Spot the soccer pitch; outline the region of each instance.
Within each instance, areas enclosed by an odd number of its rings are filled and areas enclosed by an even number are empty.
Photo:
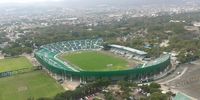
[[[3,78],[0,79],[0,100],[27,100],[27,98],[34,97],[34,99],[36,99],[40,97],[50,97],[54,96],[58,93],[63,92],[64,90],[60,85],[56,83],[56,81],[43,72],[41,71],[36,71],[38,72],[33,72],[22,74],[16,75],[11,77]]]
[[[82,70],[93,71],[102,71],[119,70],[124,70],[129,68],[128,64],[128,60],[127,62],[126,60],[119,57],[114,56],[105,54],[101,52],[93,51],[83,51],[81,52],[75,52],[67,54],[63,54],[61,57],[61,59],[71,64],[72,65],[73,65],[82,69]]]
[[[29,60],[27,58],[20,56],[21,57],[11,58],[0,59],[0,72],[3,72],[15,70],[25,68],[31,68],[33,66]]]

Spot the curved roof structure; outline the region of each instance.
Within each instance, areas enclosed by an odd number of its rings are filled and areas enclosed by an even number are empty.
[[[102,47],[103,39],[99,38],[97,39],[90,39],[80,40],[66,41],[55,43],[49,44],[42,46],[41,47],[39,50],[35,52],[35,56],[38,61],[46,68],[54,73],[59,74],[61,75],[66,74],[74,76],[85,77],[101,77],[108,76],[106,77],[115,76],[119,76],[124,75],[122,76],[130,75],[133,77],[138,77],[140,76],[153,74],[158,73],[166,68],[170,63],[170,56],[168,55],[161,56],[161,57],[152,62],[150,62],[144,65],[140,65],[137,67],[133,67],[135,68],[127,70],[107,71],[84,71],[77,69],[63,61],[60,60],[55,56],[61,53],[67,52],[71,52],[80,50],[84,50],[101,49]],[[147,53],[139,52],[142,54],[146,54]]]
[[[130,52],[135,53],[139,55],[146,55],[148,53],[146,52],[132,48],[118,45],[116,45],[113,44],[109,46],[113,47],[126,50]]]

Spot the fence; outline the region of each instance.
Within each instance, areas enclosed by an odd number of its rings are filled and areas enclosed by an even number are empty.
[[[14,75],[28,72],[33,71],[33,68],[25,68],[21,69],[15,70],[3,72],[0,73],[0,78],[5,77],[13,76]]]
[[[167,57],[164,61],[160,62],[155,65],[152,65],[147,67],[141,68],[143,67],[137,67],[133,69],[127,70],[111,71],[80,71],[81,72],[70,71],[65,68],[61,68],[50,64],[48,63],[43,59],[37,55],[35,55],[36,58],[45,68],[54,73],[57,74],[64,76],[70,76],[75,77],[73,76],[78,77],[88,77],[86,78],[93,77],[105,77],[122,76],[131,76],[133,80],[134,79],[137,79],[144,76],[151,76],[157,74],[158,74],[170,65],[170,56]]]

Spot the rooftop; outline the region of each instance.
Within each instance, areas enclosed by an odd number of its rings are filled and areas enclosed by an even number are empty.
[[[132,48],[118,45],[113,45],[115,44],[109,46],[122,49],[138,54],[141,55],[146,55],[148,53],[146,52]]]
[[[191,99],[184,95],[185,94],[177,93],[176,96],[171,100],[191,100]]]

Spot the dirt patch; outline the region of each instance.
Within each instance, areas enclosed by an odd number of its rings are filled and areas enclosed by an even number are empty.
[[[22,86],[18,88],[18,92],[26,91],[28,88],[26,86]]]
[[[65,81],[62,85],[65,90],[75,90],[77,86],[78,87],[80,84],[80,82],[76,81]]]
[[[25,56],[33,65],[34,66],[39,66],[40,65],[36,59],[36,57],[35,59],[32,55],[28,54],[24,54],[21,56]]]

